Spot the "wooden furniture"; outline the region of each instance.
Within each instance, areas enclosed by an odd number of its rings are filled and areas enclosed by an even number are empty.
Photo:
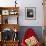
[[[0,46],[2,46],[2,42],[0,40]]]
[[[2,42],[3,46],[18,46],[18,41],[4,41],[6,42]]]
[[[43,0],[43,4],[44,12],[44,42],[45,46],[46,46],[46,0]]]
[[[46,28],[46,0],[43,0],[43,4],[44,12],[44,25]]]
[[[12,16],[16,17],[17,15],[17,24],[18,22],[18,17],[19,13],[18,15],[19,7],[14,8],[16,7],[0,7],[0,12],[1,24],[5,24],[8,23],[8,16],[10,16],[14,17]]]
[[[44,46],[46,46],[46,30],[44,30]]]
[[[2,40],[0,41],[0,46],[18,46],[18,42],[19,42],[19,40],[16,40],[17,39],[13,40],[11,39],[11,40],[9,40],[8,41],[3,39],[3,37],[2,37],[2,32],[5,32],[4,30],[8,29],[8,30],[10,29],[15,32],[15,33],[19,31],[18,17],[19,17],[19,7],[0,7],[0,32],[1,32],[1,38],[0,39]],[[12,18],[9,18],[9,17],[13,17],[13,21]],[[15,21],[17,21],[15,22]],[[14,17],[15,17],[15,18]],[[16,18],[16,19],[15,18]],[[10,19],[10,20],[9,20]],[[14,19],[15,19],[15,20]],[[12,22],[11,21],[12,21]],[[13,22],[14,22],[14,23]],[[13,24],[12,24],[13,23]],[[3,40],[2,39],[3,39]]]

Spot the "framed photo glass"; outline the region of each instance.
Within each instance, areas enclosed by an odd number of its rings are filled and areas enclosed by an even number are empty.
[[[2,10],[2,15],[9,15],[9,10]]]
[[[36,18],[36,8],[34,7],[26,7],[25,10],[25,15],[26,13],[25,18],[28,19],[35,20]]]

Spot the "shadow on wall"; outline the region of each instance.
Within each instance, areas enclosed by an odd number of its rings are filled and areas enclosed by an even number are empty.
[[[19,35],[20,43],[23,37],[25,32],[28,28],[32,28],[36,33],[40,42],[43,43],[43,31],[41,26],[21,26],[20,28]]]

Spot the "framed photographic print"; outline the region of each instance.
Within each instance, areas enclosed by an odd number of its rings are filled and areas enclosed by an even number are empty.
[[[34,7],[26,7],[25,10],[25,14],[26,14],[25,18],[28,19],[35,20],[36,18],[36,8]]]
[[[2,10],[2,15],[9,15],[9,10]]]

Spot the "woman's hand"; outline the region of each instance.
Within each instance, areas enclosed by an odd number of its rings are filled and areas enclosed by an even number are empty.
[[[25,42],[27,45],[28,46],[34,46],[38,43],[37,39],[33,36],[25,40]]]

